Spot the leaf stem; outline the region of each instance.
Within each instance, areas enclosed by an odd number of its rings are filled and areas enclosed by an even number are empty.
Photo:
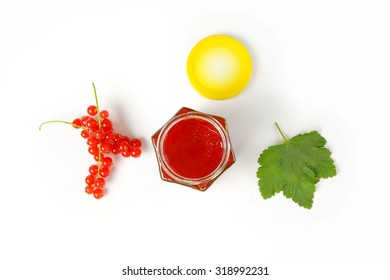
[[[288,140],[283,133],[280,128],[277,122],[275,122],[275,124],[279,132],[283,138],[285,143],[289,142],[288,141]]]

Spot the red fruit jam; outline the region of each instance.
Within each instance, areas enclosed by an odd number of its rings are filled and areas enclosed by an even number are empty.
[[[152,140],[155,148],[160,167],[161,176],[163,180],[179,183],[201,190],[206,190],[215,180],[220,174],[233,164],[235,160],[227,130],[226,121],[222,118],[202,113],[186,108],[182,108],[166,125],[152,136]]]
[[[206,176],[213,172],[220,164],[223,158],[224,149],[223,148],[222,137],[216,128],[209,122],[200,118],[185,118],[175,123],[166,134],[164,143],[163,144],[163,150],[166,162],[174,172],[188,178],[201,178]]]

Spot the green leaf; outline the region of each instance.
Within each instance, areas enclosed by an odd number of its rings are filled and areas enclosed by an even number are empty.
[[[314,193],[316,189],[315,184],[322,178],[328,178],[336,175],[336,169],[329,150],[325,148],[326,140],[316,131],[298,135],[288,140],[285,137],[277,124],[276,125],[284,140],[283,144],[272,146],[263,151],[258,160],[260,166],[257,171],[258,182],[261,194],[265,200],[282,191],[286,198],[290,198],[301,206],[310,209],[313,203]]]

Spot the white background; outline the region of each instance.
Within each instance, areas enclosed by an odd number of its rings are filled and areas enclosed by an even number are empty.
[[[390,3],[384,1],[202,1],[0,1],[0,75],[1,113],[0,274],[0,279],[135,279],[121,274],[126,266],[202,268],[215,271],[215,266],[268,266],[271,279],[340,279],[360,276],[373,279],[389,279],[390,249],[389,119],[390,67]],[[161,181],[150,138],[182,105],[227,118],[237,162],[205,193]],[[328,141],[327,147],[332,150],[338,173],[337,177],[319,181],[312,210],[303,209],[280,194],[266,201],[260,196],[256,175],[258,155],[268,146],[281,143],[282,139],[273,125],[276,120],[288,137],[317,129]],[[240,96],[224,101],[208,100],[197,94],[188,81],[185,69],[188,53],[199,40],[213,34],[230,34],[242,41],[250,51],[255,66],[251,82]],[[37,130],[41,122],[53,119],[71,120],[84,114],[87,106],[94,103],[91,82],[96,84],[101,108],[109,109],[116,131],[143,139],[143,155],[138,159],[118,158],[107,185],[108,194],[100,202],[84,193],[84,179],[93,161],[79,132],[67,125],[55,124]],[[231,279],[225,276],[217,278],[210,273],[202,277],[180,277],[192,279]],[[243,276],[239,279],[259,279],[252,276]]]

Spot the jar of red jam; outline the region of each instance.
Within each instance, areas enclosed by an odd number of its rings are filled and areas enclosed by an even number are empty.
[[[199,190],[204,191],[228,168],[235,162],[235,158],[227,130],[227,124],[224,118],[203,113],[187,108],[182,108],[160,129],[151,137],[159,165],[161,178],[166,181],[172,182],[188,186]]]

